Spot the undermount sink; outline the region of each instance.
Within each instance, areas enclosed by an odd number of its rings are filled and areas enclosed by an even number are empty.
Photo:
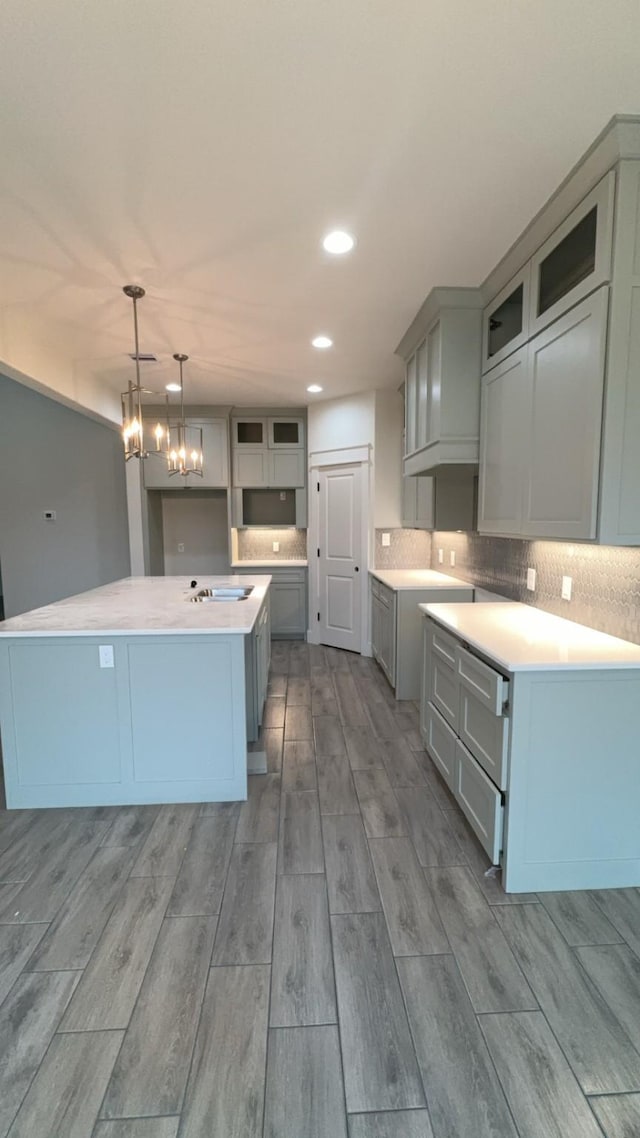
[[[213,602],[234,602],[246,600],[253,591],[254,586],[243,587],[237,586],[222,586],[218,587],[206,588],[198,590],[198,592],[189,596],[187,600],[194,603]]]

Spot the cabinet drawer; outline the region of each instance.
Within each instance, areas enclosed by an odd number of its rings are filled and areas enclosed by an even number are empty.
[[[453,792],[455,783],[456,753],[457,738],[453,730],[432,704],[428,703],[426,708],[425,736],[424,741],[427,750],[449,787]]]
[[[432,654],[438,657],[448,664],[455,670],[456,664],[456,653],[457,643],[455,639],[442,631],[436,626],[432,624],[430,627],[430,646]]]
[[[455,668],[432,652],[430,659],[430,671],[428,689],[428,697],[430,701],[453,727],[457,729],[459,708],[459,688]]]
[[[394,604],[394,592],[385,585],[381,583],[379,587],[379,597],[383,605],[389,609]]]
[[[499,673],[464,648],[458,647],[456,655],[457,670],[461,685],[471,692],[478,703],[482,705],[494,716],[501,716],[504,704],[508,698],[509,682]]]
[[[457,741],[456,746],[456,779],[454,787],[454,794],[479,840],[494,865],[499,863],[502,845],[503,809],[500,793],[463,744]]]
[[[461,683],[459,712],[458,733],[461,739],[496,785],[501,789],[505,789],[508,745],[508,720],[503,716],[496,716],[470,688]]]

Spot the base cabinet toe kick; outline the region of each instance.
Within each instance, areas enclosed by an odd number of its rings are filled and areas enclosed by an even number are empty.
[[[637,709],[640,704],[640,668],[555,667],[509,672],[487,654],[470,645],[431,616],[424,615],[420,727],[424,745],[494,866],[501,865],[503,883],[507,893],[627,887],[640,885],[640,760],[637,742]]]

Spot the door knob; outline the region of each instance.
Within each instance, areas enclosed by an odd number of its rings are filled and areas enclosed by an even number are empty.
[[[359,572],[359,567],[357,566],[356,565],[355,570],[356,573]]]

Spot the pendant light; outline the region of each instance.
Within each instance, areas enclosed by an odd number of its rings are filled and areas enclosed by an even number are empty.
[[[133,301],[134,333],[135,349],[133,357],[136,370],[136,380],[135,384],[129,380],[128,390],[121,395],[122,409],[122,430],[126,460],[133,458],[143,459],[149,456],[144,441],[144,425],[142,415],[142,394],[152,394],[142,386],[140,376],[140,361],[137,310],[137,301],[145,296],[145,289],[138,285],[125,285],[122,291]],[[155,429],[156,453],[161,453],[161,445],[165,432],[159,423]]]
[[[203,440],[202,429],[186,423],[184,413],[184,396],[183,365],[189,358],[186,354],[175,353],[173,357],[179,364],[180,378],[180,417],[176,423],[167,423],[167,451],[169,475],[178,474],[185,476],[193,474],[203,477]]]

